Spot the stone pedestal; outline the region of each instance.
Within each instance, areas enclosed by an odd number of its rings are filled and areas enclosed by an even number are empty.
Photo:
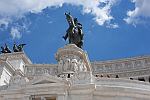
[[[77,47],[77,46],[73,44],[69,44],[65,46],[66,47],[61,48],[57,51],[56,56],[55,55],[57,62],[58,60],[58,75],[59,77],[64,78],[71,79],[71,82],[74,83],[84,83],[86,82],[91,83],[92,79],[92,71],[91,67],[90,62],[86,53],[82,49]]]

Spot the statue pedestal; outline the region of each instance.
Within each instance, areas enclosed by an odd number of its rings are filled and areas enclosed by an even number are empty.
[[[76,84],[76,83],[78,84],[87,82],[90,83],[92,82],[92,74],[91,65],[87,55],[81,48],[79,48],[74,44],[69,44],[64,47],[59,49],[58,50],[55,56],[57,61],[58,61],[58,76],[62,78],[64,78],[70,80],[71,80],[71,82]]]

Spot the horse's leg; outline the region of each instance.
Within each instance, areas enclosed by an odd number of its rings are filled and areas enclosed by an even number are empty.
[[[65,36],[62,37],[66,40],[68,36],[68,34],[67,32]]]

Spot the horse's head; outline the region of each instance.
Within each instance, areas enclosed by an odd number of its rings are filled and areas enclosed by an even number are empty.
[[[70,25],[74,25],[74,21],[72,16],[70,15],[70,11],[69,13],[65,13],[66,18],[69,24]]]

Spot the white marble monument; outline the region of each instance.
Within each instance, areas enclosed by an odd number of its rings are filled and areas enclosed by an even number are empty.
[[[87,53],[73,44],[69,44],[57,50],[55,57],[58,63],[56,64],[33,64],[25,54],[24,52],[11,53],[5,54],[0,54],[0,100],[150,100],[150,82],[149,84],[150,78],[150,56],[137,57],[117,60],[100,62],[101,61],[95,62],[90,62]]]

